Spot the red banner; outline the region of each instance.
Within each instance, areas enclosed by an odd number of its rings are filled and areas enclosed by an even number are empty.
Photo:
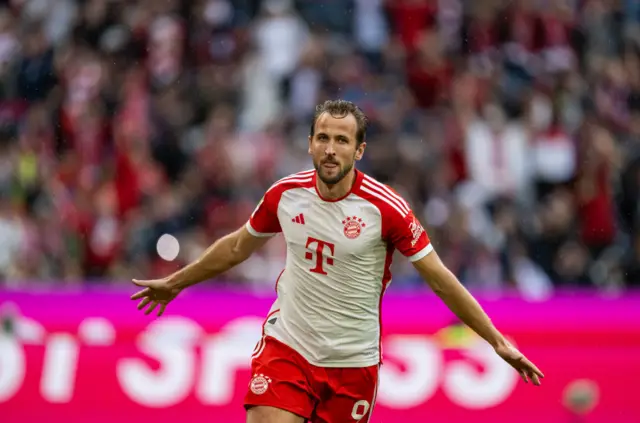
[[[136,312],[126,293],[41,294],[40,295],[0,293],[0,314],[5,325],[0,338],[0,422],[7,423],[63,422],[67,423],[160,422],[244,422],[243,398],[249,378],[249,357],[259,337],[262,320],[273,299],[240,294],[195,292],[180,298],[163,318],[155,319]],[[640,413],[637,384],[640,379],[640,298],[602,299],[590,297],[560,297],[536,304],[513,298],[482,302],[494,321],[547,375],[542,387],[527,386],[490,348],[467,330],[455,324],[450,313],[431,295],[389,297],[384,308],[384,355],[379,392],[372,422],[404,422],[445,421],[449,423],[500,422],[538,423],[542,421],[573,422],[577,414],[587,423],[639,423]]]

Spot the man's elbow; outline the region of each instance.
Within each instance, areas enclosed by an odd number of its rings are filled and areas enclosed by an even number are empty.
[[[422,274],[422,277],[426,282],[434,293],[440,297],[446,294],[447,290],[446,285],[442,279],[438,274],[429,273],[427,274]]]
[[[440,296],[446,295],[451,289],[451,278],[454,277],[452,274],[440,260],[436,255],[431,257],[427,257],[414,264],[419,273],[422,278],[437,295]]]
[[[229,266],[235,266],[245,261],[251,254],[249,253],[236,244],[232,247],[231,252],[229,259]]]
[[[255,250],[256,249],[251,240],[246,238],[247,234],[243,233],[243,229],[241,229],[235,233],[231,237],[231,244],[230,255],[229,259],[232,266],[238,265],[248,259]]]

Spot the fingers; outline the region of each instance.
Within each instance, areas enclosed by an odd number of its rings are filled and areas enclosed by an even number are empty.
[[[537,374],[534,373],[530,371],[520,370],[519,369],[519,373],[521,377],[525,383],[529,383],[529,379],[535,386],[540,386],[541,382]]]
[[[158,291],[155,287],[156,280],[143,281],[135,279],[131,281],[136,285],[146,287],[131,296],[131,300],[137,300],[142,299],[139,303],[137,307],[138,310],[144,310],[145,315],[149,315],[160,305],[157,314],[160,317],[166,309],[167,301],[162,300],[158,301]]]
[[[153,311],[159,304],[157,301],[154,301],[152,305],[145,311],[145,315],[148,315],[152,313]]]
[[[541,385],[540,379],[536,373],[532,373],[531,375],[530,373],[530,377],[533,382],[534,385],[539,386]]]
[[[523,357],[520,363],[520,367],[517,369],[524,381],[528,383],[529,379],[536,386],[540,386],[541,384],[540,378],[543,378],[544,376],[540,370],[531,362],[527,359]]]
[[[537,380],[539,385],[539,382],[540,378],[544,378],[544,375],[532,362],[525,358],[523,358],[522,363],[530,377],[534,382]]]
[[[518,370],[518,372],[520,375],[520,376],[525,383],[528,383],[528,379],[526,374],[524,370]]]
[[[152,286],[154,281],[146,280],[142,280],[132,279],[132,282],[136,285],[142,287],[148,287]]]
[[[529,362],[529,363],[534,374],[536,374],[538,377],[542,378],[546,377],[544,375],[533,363]]]
[[[145,307],[151,302],[151,299],[148,297],[146,297],[138,304],[137,308],[138,310],[142,310]]]
[[[135,300],[148,296],[150,292],[150,288],[146,288],[134,294],[130,297],[131,300]]]
[[[160,306],[157,315],[158,317],[163,314],[166,308],[167,304],[163,302],[153,301],[150,297],[146,297],[138,304],[137,309],[142,310],[148,308],[144,311],[145,315],[149,315],[156,309],[159,304]]]
[[[157,315],[159,318],[163,314],[166,308],[167,304],[164,303],[162,304],[161,305]]]

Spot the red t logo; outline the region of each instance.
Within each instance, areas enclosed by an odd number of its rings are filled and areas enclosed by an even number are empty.
[[[315,251],[311,252],[307,252],[304,257],[308,260],[312,260],[315,252],[315,256],[316,264],[314,268],[310,269],[311,272],[320,274],[327,275],[323,268],[324,257],[323,252],[325,246],[328,247],[330,256],[326,257],[326,265],[333,265],[334,261],[332,257],[331,257],[334,253],[334,249],[335,245],[315,238],[309,237],[306,243],[306,248],[311,249],[310,246],[311,244],[316,243]]]

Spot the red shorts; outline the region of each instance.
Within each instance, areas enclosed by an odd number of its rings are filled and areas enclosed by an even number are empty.
[[[311,365],[298,353],[288,346],[271,337],[264,337],[252,358],[252,377],[244,403],[247,409],[253,406],[269,406],[292,412],[305,418],[313,423],[341,423],[368,422],[374,406],[377,390],[379,365],[361,368],[324,368]]]

